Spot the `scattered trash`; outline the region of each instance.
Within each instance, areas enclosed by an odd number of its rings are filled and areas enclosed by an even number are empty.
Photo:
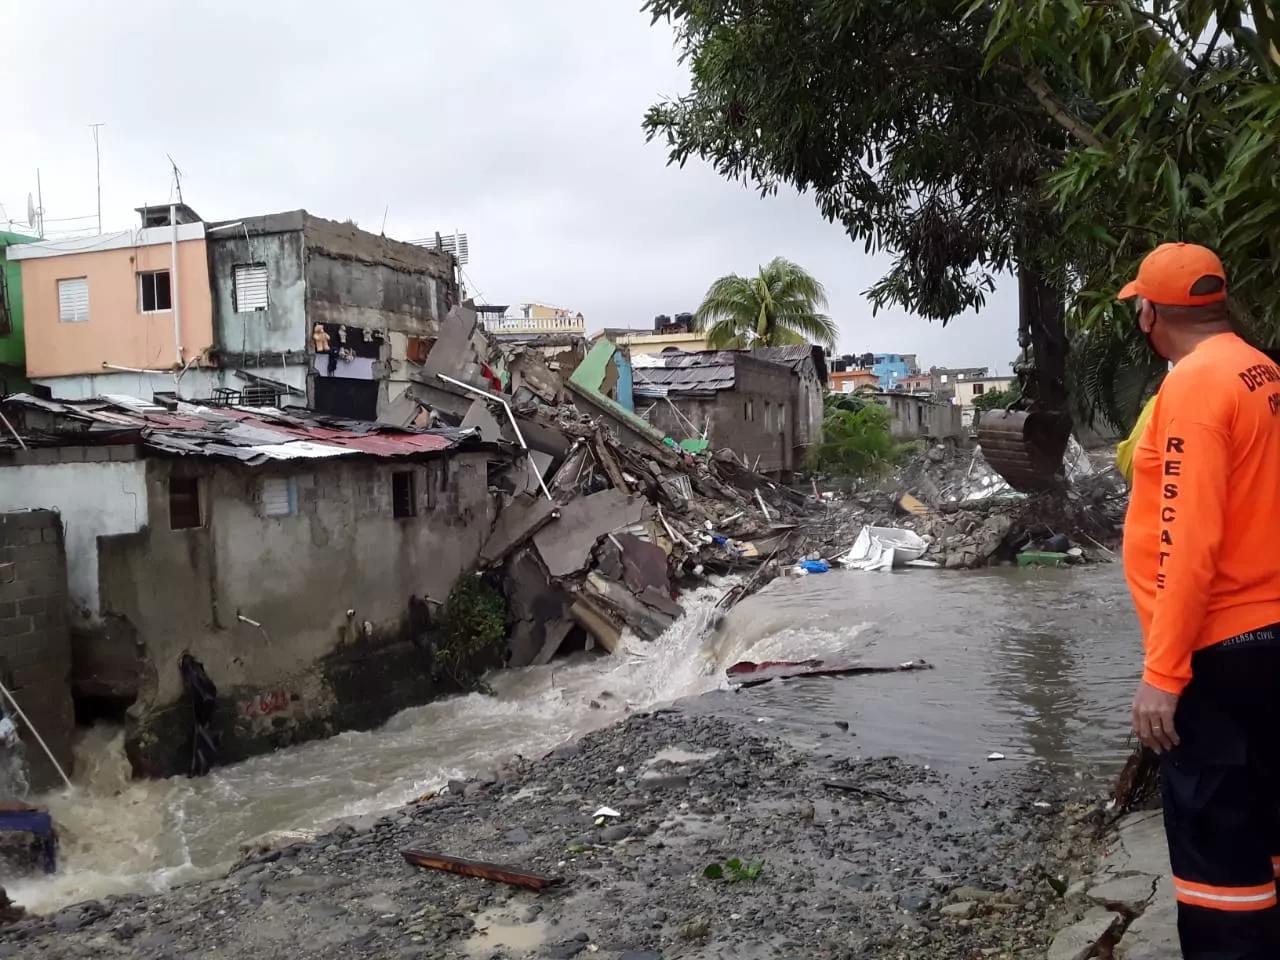
[[[990,754],[985,758],[989,761],[1001,761],[1006,759],[1006,756],[1003,754],[998,752],[994,752]]]
[[[607,818],[617,818],[621,817],[621,813],[607,806],[602,806],[592,815],[594,819]]]
[[[469,860],[442,854],[403,848],[401,855],[410,864],[421,868],[430,869],[497,882],[534,890],[541,890],[562,884],[564,878],[540,875],[515,867]]]
[[[928,549],[928,542],[912,531],[893,528],[864,526],[849,552],[837,560],[845,567],[863,570],[889,570],[896,566],[902,566],[920,559]]]
[[[852,782],[839,780],[823,781],[823,786],[846,793],[867,798],[880,800],[892,803],[906,803],[909,798],[893,795],[886,792],[861,786]]]
[[[829,564],[823,560],[803,560],[797,565],[808,574],[820,574],[829,572],[830,568]]]

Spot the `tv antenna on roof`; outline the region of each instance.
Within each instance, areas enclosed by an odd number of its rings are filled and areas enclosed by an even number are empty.
[[[174,186],[176,190],[178,204],[183,204],[181,182],[181,172],[173,159],[170,155],[166,154],[172,167],[174,182]]]
[[[42,200],[42,192],[40,174],[37,169],[37,192],[35,198],[29,191],[27,201],[27,226],[36,230],[38,236],[43,240],[44,234],[44,210]]]

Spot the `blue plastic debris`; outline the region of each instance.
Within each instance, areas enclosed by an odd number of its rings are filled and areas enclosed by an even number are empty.
[[[829,572],[830,568],[829,564],[823,560],[805,560],[800,562],[799,566],[808,573],[813,574],[817,574]]]

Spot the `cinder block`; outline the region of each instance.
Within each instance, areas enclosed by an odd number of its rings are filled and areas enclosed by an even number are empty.
[[[29,616],[17,616],[0,621],[0,639],[7,639],[26,635],[31,633],[34,628],[33,619]]]
[[[84,462],[107,462],[110,458],[109,448],[105,447],[88,447],[83,449],[83,458]]]

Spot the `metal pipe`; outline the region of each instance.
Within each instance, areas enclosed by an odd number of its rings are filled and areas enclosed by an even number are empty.
[[[181,320],[180,301],[178,280],[179,276],[178,261],[178,225],[176,219],[176,204],[170,203],[171,247],[171,307],[175,340],[175,363],[180,369],[183,365],[183,349],[181,337]]]
[[[23,711],[11,693],[0,682],[0,693],[4,694],[12,706],[17,716],[31,732],[48,757],[57,772],[62,778],[69,789],[73,789],[73,785],[69,778],[48,746]]]
[[[28,449],[23,439],[2,412],[0,412],[0,420],[17,441],[21,449],[25,450]]]
[[[171,369],[157,369],[137,368],[113,364],[103,361],[102,368],[104,369],[142,374],[160,374],[173,376],[174,371]]]
[[[439,372],[436,376],[443,381],[450,383],[478,396],[500,403],[506,412],[519,443],[526,453],[528,466],[546,497],[549,501],[553,499],[540,473],[532,459],[531,451],[521,432],[511,407],[503,397],[465,383]]]

